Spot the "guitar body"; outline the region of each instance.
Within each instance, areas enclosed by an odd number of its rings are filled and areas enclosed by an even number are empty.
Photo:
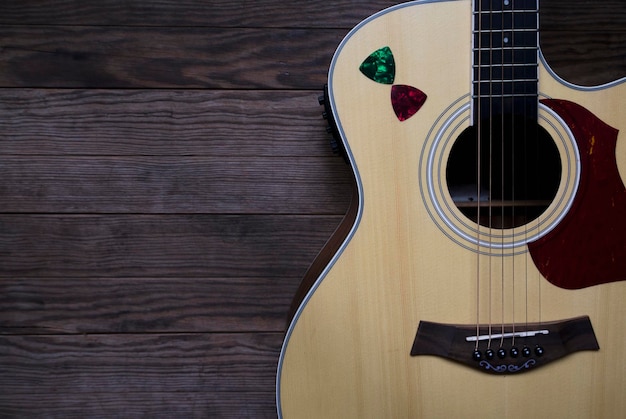
[[[346,37],[335,55],[329,75],[329,99],[357,181],[359,202],[354,224],[346,240],[302,302],[288,330],[279,363],[277,386],[278,415],[288,418],[626,418],[626,273],[618,262],[626,259],[626,246],[619,247],[624,225],[603,224],[603,220],[626,219],[622,179],[626,179],[626,147],[624,134],[626,83],[614,83],[600,88],[578,88],[558,79],[542,61],[539,65],[539,122],[554,138],[561,160],[561,182],[554,200],[545,212],[550,233],[526,240],[528,227],[513,228],[498,236],[503,242],[512,237],[510,246],[475,245],[464,233],[473,227],[456,208],[441,180],[454,138],[470,124],[472,3],[468,0],[410,2],[384,11],[363,22]],[[580,351],[524,374],[487,374],[441,357],[410,355],[420,321],[458,324],[532,322],[559,320],[589,315],[600,350]],[[409,119],[400,122],[391,105],[389,84],[376,83],[359,72],[359,66],[372,52],[389,45],[395,59],[395,83],[414,86],[428,95],[422,107]],[[591,271],[601,255],[616,263],[600,280],[583,276],[569,287],[559,282],[560,265],[582,273]],[[609,215],[588,213],[595,186],[611,181],[616,186],[606,199]],[[562,233],[586,246],[574,256],[558,253]],[[610,159],[601,161],[587,159],[598,154],[596,141],[609,142]],[[604,249],[602,237],[613,237],[612,249]]]

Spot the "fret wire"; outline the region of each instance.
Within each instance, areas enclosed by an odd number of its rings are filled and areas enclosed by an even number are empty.
[[[538,67],[538,63],[500,63],[496,65],[499,67],[525,67],[534,68]],[[493,66],[494,65],[488,64],[484,64],[480,65],[474,65],[471,67],[476,68],[489,68]]]
[[[531,14],[535,14],[540,10],[536,9],[521,9],[517,10],[509,9],[507,10],[486,10],[474,11],[473,13],[474,15],[483,14],[494,14],[499,13],[497,14],[506,13],[517,13],[521,14],[526,13]]]
[[[495,51],[506,51],[515,50],[536,51],[540,48],[536,47],[518,47],[515,46],[511,47],[491,47],[493,48],[483,47],[475,48],[475,51],[483,52],[488,51],[490,52]]]
[[[477,95],[472,95],[473,100],[474,99],[492,99],[497,98],[495,99],[504,98],[514,98],[519,97],[521,98],[526,97],[530,97],[537,98],[539,95],[535,93],[520,93],[518,94],[505,94],[483,95],[485,94]]]
[[[538,82],[538,78],[528,79],[509,79],[499,78],[497,79],[493,78],[489,80],[473,81],[473,83],[477,84],[496,82],[501,83],[499,82],[507,83],[532,82],[536,83]]]
[[[476,34],[493,33],[514,32],[522,32],[527,33],[531,32],[534,33],[538,33],[539,31],[538,29],[530,28],[523,28],[517,29],[511,28],[509,29],[489,29],[475,30],[471,33]]]

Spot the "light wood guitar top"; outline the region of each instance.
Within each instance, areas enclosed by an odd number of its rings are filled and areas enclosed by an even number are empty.
[[[626,273],[621,267],[626,259],[624,189],[622,180],[626,178],[626,79],[594,88],[581,88],[560,80],[541,59],[538,66],[539,123],[553,139],[561,161],[561,179],[554,198],[540,219],[515,228],[495,229],[480,227],[462,215],[446,186],[446,164],[456,137],[472,124],[472,0],[418,1],[397,6],[369,18],[352,31],[341,44],[333,60],[329,76],[329,99],[358,184],[358,212],[348,237],[298,309],[287,332],[277,375],[277,402],[281,418],[626,418]],[[588,315],[600,350],[577,350],[562,358],[520,374],[486,373],[440,356],[410,355],[420,321],[459,325],[494,325],[486,339],[495,346],[525,345],[523,335],[511,336],[530,323],[556,322]],[[413,86],[428,96],[416,114],[400,122],[390,101],[391,85],[370,80],[358,68],[369,55],[387,45],[395,57],[395,85]],[[611,214],[587,216],[579,208],[594,207],[597,201],[606,201]],[[559,264],[569,272],[580,272],[581,284],[555,267]],[[579,243],[559,245],[563,234]],[[613,181],[613,192],[602,192],[601,186]],[[584,249],[573,256],[567,245]],[[610,157],[593,160],[600,151]],[[595,278],[593,272],[601,272],[607,280]],[[518,324],[514,330],[500,328],[504,325]],[[597,141],[607,144],[603,152]]]

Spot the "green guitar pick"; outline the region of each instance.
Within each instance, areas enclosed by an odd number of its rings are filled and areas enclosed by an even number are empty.
[[[366,76],[377,83],[386,84],[393,84],[395,77],[395,61],[391,49],[387,46],[377,50],[364,60],[359,69]]]

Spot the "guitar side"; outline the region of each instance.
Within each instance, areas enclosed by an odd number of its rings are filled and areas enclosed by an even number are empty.
[[[438,226],[428,208],[421,184],[425,140],[445,117],[470,100],[471,72],[471,2],[466,0],[451,1],[419,1],[393,7],[363,22],[348,35],[333,58],[329,80],[331,103],[352,164],[358,188],[358,203],[353,225],[345,241],[299,307],[288,330],[279,363],[276,395],[280,417],[288,418],[534,417],[538,418],[625,417],[626,369],[621,356],[626,350],[626,308],[626,282],[616,282],[572,291],[556,287],[544,279],[526,252],[491,262],[495,271],[514,271],[516,276],[527,278],[525,286],[506,291],[511,296],[540,302],[542,320],[590,316],[601,349],[597,352],[580,352],[542,368],[519,376],[492,377],[440,358],[409,356],[419,321],[472,324],[476,318],[477,293],[470,275],[478,270],[476,254],[455,242]],[[615,155],[622,180],[626,178],[626,146],[623,137],[623,118],[626,83],[616,83],[596,89],[585,89],[563,83],[543,63],[540,67],[540,92],[545,96],[573,101],[589,110],[620,132]],[[374,83],[359,73],[358,67],[364,58],[383,46],[389,46],[396,56],[396,82],[414,86],[428,94],[427,102],[410,120],[399,122],[390,104],[390,86]],[[538,308],[516,305],[514,317],[537,321]],[[470,123],[462,118],[454,121],[462,128]]]

